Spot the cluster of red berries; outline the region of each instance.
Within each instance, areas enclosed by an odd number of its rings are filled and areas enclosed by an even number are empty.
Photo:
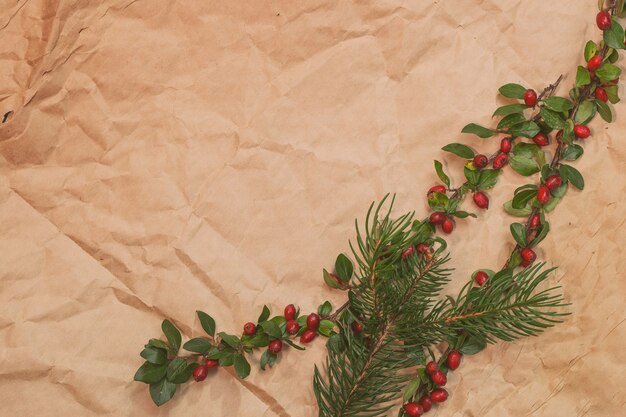
[[[195,368],[193,375],[194,380],[198,382],[205,380],[208,375],[209,370],[219,367],[219,362],[216,360],[206,359],[204,363]]]
[[[422,243],[415,246],[411,246],[404,250],[401,256],[402,259],[406,259],[412,256],[417,253],[424,256],[428,256],[434,251],[428,244]]]
[[[431,380],[434,386],[439,387],[434,389],[429,393],[424,394],[418,401],[408,402],[403,407],[405,414],[411,417],[418,417],[431,409],[434,403],[442,403],[446,401],[448,397],[448,392],[441,387],[445,386],[447,382],[447,377],[445,373],[439,369],[438,364],[432,361],[426,365],[425,369]],[[461,354],[458,350],[451,350],[448,355],[446,361],[447,368],[450,370],[455,370],[460,366]]]
[[[430,223],[434,225],[441,225],[441,228],[444,233],[449,234],[453,231],[454,227],[454,223],[452,219],[445,214],[447,213],[441,212],[435,212],[430,215]]]

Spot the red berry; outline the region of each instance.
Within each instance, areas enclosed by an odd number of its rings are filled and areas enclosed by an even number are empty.
[[[363,327],[362,326],[359,322],[355,321],[352,324],[352,328],[354,332],[359,333],[363,331]]]
[[[448,397],[448,392],[444,389],[435,389],[430,395],[431,400],[434,402],[438,403],[442,403],[446,401]]]
[[[312,341],[316,336],[316,333],[312,330],[305,330],[302,334],[300,338],[300,342],[303,343],[308,343]]]
[[[315,313],[311,313],[307,318],[306,322],[307,324],[308,329],[309,329],[314,331],[318,329],[320,324],[320,317],[319,315]]]
[[[438,185],[431,187],[428,192],[428,194],[434,193],[435,192],[444,193],[444,194],[446,193],[446,189],[445,186],[441,185]]]
[[[583,125],[575,125],[574,128],[574,134],[579,138],[584,139],[588,138],[591,134],[590,130],[587,126]]]
[[[488,196],[484,193],[479,191],[480,192],[475,192],[473,195],[473,200],[477,207],[484,209],[488,209],[489,207],[489,200]]]
[[[206,379],[208,373],[208,369],[205,365],[201,365],[196,368],[195,369],[193,373],[193,377],[195,381],[200,382]]]
[[[287,321],[292,320],[294,320],[296,315],[296,309],[294,305],[292,304],[290,304],[286,306],[284,310],[284,316]]]
[[[439,224],[445,221],[446,217],[445,213],[441,212],[435,212],[430,215],[430,222],[433,224]]]
[[[595,71],[589,71],[590,77],[592,79],[594,79],[596,75],[595,76]]]
[[[401,257],[403,259],[405,259],[411,256],[415,253],[415,248],[412,246],[410,246],[402,252]]]
[[[427,373],[432,375],[432,374],[438,370],[438,366],[437,365],[434,361],[429,361],[431,362],[428,362],[425,368]]]
[[[249,322],[245,324],[243,330],[244,328],[244,333],[247,335],[253,335],[256,331],[256,327],[254,323],[250,322]]]
[[[543,186],[538,189],[537,194],[537,199],[540,204],[546,204],[550,199],[551,198],[550,191],[547,186]]]
[[[587,68],[591,71],[594,71],[599,68],[602,64],[602,57],[597,55],[595,55],[589,60],[587,64]]]
[[[488,274],[483,271],[478,271],[475,276],[475,282],[480,286],[482,286],[488,279]]]
[[[424,412],[428,412],[432,407],[432,401],[428,395],[424,395],[419,401],[420,405],[422,405]]]
[[[418,417],[422,415],[424,411],[422,406],[416,402],[411,402],[404,404],[403,408],[406,414],[411,417]]]
[[[520,266],[525,268],[525,267],[529,266],[532,262],[524,260],[523,259],[520,263]]]
[[[534,143],[540,146],[545,146],[549,144],[549,140],[547,136],[543,133],[536,134],[533,138]]]
[[[208,369],[212,369],[217,367],[219,366],[219,362],[216,360],[207,359],[205,363],[205,365]]]
[[[610,81],[610,84],[617,85],[619,82],[619,78],[617,79],[613,79],[615,80]],[[626,39],[625,41],[625,46],[626,44]]]
[[[540,216],[539,214],[535,214],[532,218],[530,222],[530,227],[533,228],[533,229],[538,227],[541,223]]]
[[[532,249],[528,248],[523,248],[520,253],[521,256],[523,260],[528,262],[531,263],[536,260],[536,254]]]
[[[512,146],[512,142],[510,138],[503,138],[500,144],[500,150],[504,153],[509,153],[511,150]]]
[[[508,157],[506,153],[499,153],[501,154],[497,155],[493,162],[493,167],[496,169],[500,169],[504,167],[508,162]]]
[[[297,334],[300,328],[299,323],[295,320],[289,320],[286,324],[286,330],[289,335]]]
[[[447,383],[447,379],[446,374],[439,370],[434,372],[431,376],[432,381],[438,386],[443,386]]]
[[[534,90],[530,89],[529,89],[525,91],[524,96],[524,100],[525,104],[529,107],[535,107],[537,103],[537,94]]]
[[[603,88],[597,88],[595,91],[595,98],[601,101],[606,102],[609,100],[608,95],[605,89]]]
[[[600,11],[597,15],[596,17],[596,21],[598,28],[604,31],[609,29],[610,28],[612,24],[611,17],[610,13],[606,11]]]
[[[461,358],[461,354],[460,352],[456,350],[452,350],[449,354],[447,359],[447,363],[448,369],[452,370],[456,370],[460,365]]]
[[[417,246],[417,252],[421,254],[424,254],[428,252],[430,248],[428,244],[422,243],[418,245]]]
[[[453,231],[454,227],[454,225],[453,221],[449,219],[445,219],[443,223],[442,224],[442,229],[444,233],[449,234]]]
[[[488,162],[488,158],[485,155],[481,154],[477,154],[473,159],[473,164],[476,168],[481,169],[487,166]]]
[[[554,190],[561,186],[562,182],[561,176],[557,175],[551,175],[546,179],[545,184],[548,188],[550,190]]]
[[[268,351],[273,354],[277,354],[282,350],[283,344],[281,340],[277,339],[270,342],[268,347]]]

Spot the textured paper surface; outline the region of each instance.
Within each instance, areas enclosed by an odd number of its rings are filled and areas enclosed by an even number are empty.
[[[431,159],[442,158],[441,146],[459,140],[488,152],[496,143],[458,134],[466,122],[486,123],[497,105],[496,88],[507,82],[518,82],[541,89],[564,72],[570,86],[585,40],[598,34],[594,26],[596,1],[421,1],[406,2],[290,1],[27,1],[3,1],[0,10],[0,115],[12,111],[0,132],[0,414],[20,416],[316,416],[311,384],[313,367],[324,356],[321,340],[305,353],[288,352],[271,372],[254,371],[245,382],[223,369],[202,384],[187,384],[172,402],[158,409],[151,403],[146,385],[132,382],[144,341],[160,334],[160,320],[170,317],[189,338],[201,334],[194,310],[209,311],[225,331],[237,331],[267,303],[276,311],[291,301],[310,311],[327,298],[339,304],[344,295],[326,290],[320,275],[353,236],[353,219],[364,215],[368,204],[388,192],[397,192],[398,209],[426,214],[425,190],[436,182]],[[587,178],[584,192],[572,190],[550,218],[554,230],[542,245],[539,256],[561,267],[551,280],[562,285],[573,314],[564,324],[538,338],[493,347],[468,361],[448,379],[452,398],[434,416],[624,416],[626,392],[624,243],[624,140],[626,105],[618,104],[615,125],[596,121],[583,158],[575,164]],[[523,179],[507,172],[492,195],[492,208],[477,220],[462,221],[450,239],[457,288],[475,268],[501,266],[511,246],[507,217],[499,207]],[[451,172],[459,174],[460,161],[445,157]]]

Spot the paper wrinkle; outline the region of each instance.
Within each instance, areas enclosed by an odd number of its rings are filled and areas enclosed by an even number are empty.
[[[188,338],[202,335],[194,310],[205,310],[216,318],[219,331],[236,332],[244,322],[254,320],[265,303],[276,313],[292,302],[311,312],[325,298],[339,305],[344,297],[323,287],[320,268],[330,268],[337,252],[347,252],[355,217],[361,219],[368,204],[388,192],[397,192],[398,209],[427,213],[423,192],[435,182],[431,159],[443,159],[455,181],[463,164],[439,151],[446,143],[462,141],[485,151],[491,142],[456,134],[466,122],[490,123],[489,115],[506,101],[493,97],[499,85],[515,81],[540,89],[564,73],[570,85],[586,38],[597,35],[592,20],[596,5],[556,0],[548,4],[521,0],[413,3],[312,1],[304,5],[285,1],[241,3],[106,1],[97,3],[30,0],[0,10],[0,30],[5,40],[0,47],[0,116],[14,112],[0,128],[0,294],[0,398],[5,413],[14,415],[183,416],[206,414],[228,416],[305,416],[317,413],[311,386],[313,363],[323,364],[322,340],[303,353],[286,351],[275,368],[262,373],[255,356],[251,378],[242,382],[229,370],[219,370],[206,383],[185,385],[172,402],[158,409],[151,404],[146,386],[131,382],[143,344],[160,334],[160,320],[170,318]],[[540,254],[561,267],[550,281],[563,287],[572,314],[565,323],[538,338],[497,346],[464,361],[461,370],[450,375],[450,400],[435,413],[441,416],[618,416],[625,408],[625,373],[615,372],[615,363],[625,363],[624,284],[618,272],[624,270],[624,183],[625,153],[618,145],[626,123],[619,103],[615,125],[595,121],[581,161],[574,163],[588,182],[584,192],[571,191],[550,218],[553,233],[541,244]],[[507,217],[498,208],[523,181],[507,172],[490,195],[493,209],[479,214],[479,220],[459,222],[450,242],[457,289],[471,270],[501,264],[510,240]],[[611,374],[611,389],[595,375]]]

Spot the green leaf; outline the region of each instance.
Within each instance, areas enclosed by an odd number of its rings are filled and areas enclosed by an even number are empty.
[[[472,188],[476,187],[478,184],[480,180],[480,175],[481,175],[480,171],[471,169],[466,166],[464,169],[464,173],[467,180]]]
[[[478,183],[477,188],[481,190],[485,190],[491,188],[496,185],[497,179],[501,172],[501,170],[489,169],[485,169],[481,171]]]
[[[158,365],[166,363],[167,359],[167,351],[163,349],[153,347],[148,345],[140,354],[140,356],[150,363]]]
[[[515,217],[527,217],[531,214],[532,208],[528,205],[523,208],[519,209],[513,208],[512,204],[512,200],[506,202],[503,206],[506,212],[511,215]]]
[[[457,143],[452,143],[443,147],[442,150],[452,153],[462,158],[469,159],[473,158],[475,156],[475,152],[469,147],[465,145]]]
[[[608,104],[600,100],[595,100],[595,103],[597,107],[598,112],[602,118],[604,120],[608,123],[611,123],[613,121],[613,117],[611,109]]]
[[[597,52],[597,47],[596,43],[590,40],[591,41],[588,41],[585,47],[584,53],[585,61],[589,61]]]
[[[603,36],[605,44],[611,48],[616,49],[625,49],[624,41],[625,35],[624,30],[617,19],[614,16],[612,19],[612,24],[609,29],[605,30]]]
[[[564,180],[568,180],[571,184],[580,190],[584,190],[584,181],[583,177],[579,171],[573,167],[567,165],[561,164],[559,168],[560,175]]]
[[[216,336],[215,335],[216,325],[215,321],[212,317],[207,314],[203,312],[198,310],[197,313],[198,316],[202,327],[206,333],[212,337]]]
[[[501,116],[506,116],[508,115],[522,112],[528,108],[525,104],[511,104],[509,105],[505,105],[500,107],[494,112],[492,117]]]
[[[269,318],[270,314],[270,312],[269,308],[265,305],[263,306],[262,312],[259,317],[258,316],[257,323],[259,323],[265,321]]]
[[[564,112],[569,110],[573,107],[573,103],[569,100],[565,98],[556,96],[554,97],[549,97],[544,99],[544,103],[547,108],[554,111],[559,112]]]
[[[573,144],[566,147],[561,154],[561,157],[563,160],[574,161],[581,157],[584,153],[584,149],[580,146],[576,144]]]
[[[149,389],[151,397],[154,403],[158,406],[162,405],[171,399],[174,395],[176,391],[176,384],[171,382],[164,378],[158,382],[151,384]]]
[[[452,214],[455,216],[459,218],[466,218],[471,216],[472,217],[477,218],[477,217],[474,213],[470,213],[465,211],[456,211]]]
[[[339,334],[334,334],[332,335],[331,335],[327,342],[327,346],[329,350],[335,353],[339,353],[345,350],[345,344],[341,335]]]
[[[249,342],[252,346],[257,347],[261,347],[268,346],[270,341],[269,337],[266,333],[260,332],[254,335],[254,336]]]
[[[612,104],[616,104],[620,101],[619,94],[619,90],[617,85],[611,85],[613,86],[604,87],[607,93],[609,100]]]
[[[150,339],[148,343],[149,346],[151,346],[162,349],[166,350],[166,351],[170,349],[170,346],[165,342],[161,340],[157,339]]]
[[[487,138],[492,136],[496,134],[496,131],[481,126],[473,123],[471,123],[467,125],[462,129],[462,133],[465,133],[474,134],[482,138]]]
[[[527,121],[527,120],[523,114],[518,113],[514,113],[507,116],[501,119],[497,126],[497,129],[506,129],[516,125],[524,122]]]
[[[609,63],[604,63],[601,67],[597,69],[595,73],[602,82],[608,82],[619,78],[621,73],[621,69],[617,66]],[[622,48],[624,45],[622,39],[622,41]]]
[[[417,391],[417,390],[421,384],[421,378],[416,378],[409,383],[406,388],[403,397],[403,401],[404,403],[408,402],[413,398]]]
[[[528,176],[537,173],[540,169],[535,160],[527,157],[515,154],[508,160],[513,170],[524,176]]]
[[[170,362],[167,368],[167,379],[172,382],[176,383],[175,381],[181,377],[181,374],[185,373],[187,367],[187,363],[185,359],[181,358],[176,358]]]
[[[540,112],[541,116],[546,124],[553,129],[563,129],[565,125],[565,120],[557,113],[544,107],[540,107]]]
[[[335,277],[329,273],[325,268],[323,271],[323,277],[326,284],[330,287],[335,289],[339,289],[342,287],[341,286]]]
[[[487,344],[485,339],[481,337],[477,336],[469,336],[466,340],[462,347],[459,350],[462,354],[467,355],[473,355],[478,353],[485,349]]]
[[[352,261],[343,254],[339,254],[336,260],[335,265],[335,270],[338,277],[345,282],[350,280],[353,274],[353,265]]]
[[[582,66],[579,66],[577,71],[576,80],[576,86],[578,87],[588,85],[591,83],[591,77],[588,69]]]
[[[267,334],[271,337],[276,338],[278,339],[282,337],[282,332],[279,326],[275,322],[271,321],[266,321],[259,324]]]
[[[518,84],[512,83],[508,83],[499,88],[499,93],[505,97],[517,99],[523,99],[526,88]]]
[[[520,192],[515,195],[512,201],[512,208],[517,209],[524,209],[529,201],[536,196],[536,190],[525,190]]]
[[[510,128],[509,131],[510,135],[519,136],[530,138],[532,138],[540,132],[540,128],[536,123],[531,121],[527,121],[518,125],[516,125]]]
[[[561,198],[553,197],[543,206],[545,212],[551,212],[557,205],[561,200]]]
[[[134,377],[135,381],[143,382],[149,384],[158,382],[160,380],[165,376],[167,367],[165,364],[160,365],[156,365],[148,362],[145,362],[137,371]]]
[[[302,351],[307,350],[303,347],[299,346],[294,343],[289,339],[284,339],[283,341],[290,346],[298,350]]]
[[[589,122],[595,115],[596,109],[595,102],[587,100],[581,103],[576,112],[574,119],[576,123],[581,124],[585,124]]]
[[[236,349],[240,346],[241,343],[239,338],[237,336],[226,334],[228,333],[220,332],[218,335],[224,343],[233,348]],[[262,323],[270,323],[266,321]]]
[[[446,194],[436,192],[431,194],[428,198],[428,203],[431,209],[435,211],[448,211],[449,199]]]
[[[166,319],[162,323],[162,330],[164,333],[174,354],[178,352],[180,348],[182,339],[181,333],[179,331],[170,321]]]
[[[450,181],[449,177],[443,172],[442,162],[435,160],[434,165],[436,172],[438,176],[445,185],[449,188],[450,186]]]
[[[234,352],[232,351],[221,351],[218,357],[219,365],[223,367],[232,366],[234,362]]]
[[[265,369],[268,363],[269,357],[270,356],[269,351],[265,350],[262,355],[260,361],[260,366],[262,370],[266,370]]]
[[[526,240],[526,231],[524,225],[520,223],[514,223],[510,225],[510,230],[513,237],[519,246],[524,247],[525,247],[527,243]]]
[[[186,342],[183,346],[184,349],[191,352],[200,353],[206,353],[214,347],[209,340],[204,338],[193,338]]]
[[[329,315],[332,311],[332,304],[328,301],[326,301],[318,307],[318,314],[323,317]]]
[[[244,379],[250,374],[251,368],[249,363],[243,354],[236,354],[234,357],[234,365],[235,371],[240,378]]]
[[[331,336],[333,332],[334,324],[332,321],[328,320],[321,320],[319,328],[319,333],[327,337]]]
[[[548,233],[550,229],[549,223],[544,219],[543,219],[540,227],[537,234],[530,243],[528,246],[533,247],[537,245],[542,241],[544,240]]]
[[[563,131],[562,139],[566,144],[571,145],[573,144],[574,136],[573,130],[574,128],[574,124],[573,120],[569,119],[568,119],[566,123],[566,125]]]

